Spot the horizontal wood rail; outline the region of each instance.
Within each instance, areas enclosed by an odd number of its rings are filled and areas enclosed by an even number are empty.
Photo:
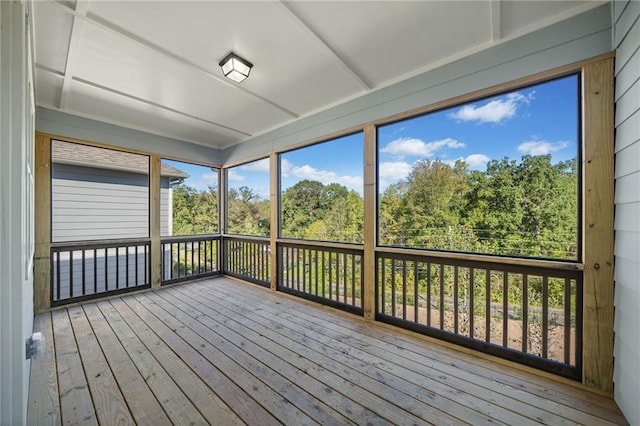
[[[376,319],[426,334],[578,380],[581,376],[582,354],[582,272],[555,268],[515,265],[431,256],[378,251],[376,258],[377,271],[376,298]]]
[[[150,239],[127,240],[92,241],[63,243],[55,243],[51,245],[50,262],[51,277],[50,284],[51,306],[57,306],[150,287]]]
[[[338,244],[322,244],[302,242],[279,242],[278,246],[278,269],[279,273],[278,290],[296,295],[345,310],[363,316],[363,258],[364,250],[360,247],[354,245]]]
[[[163,285],[200,278],[208,277],[220,274],[219,261],[220,243],[221,235],[195,235],[189,236],[165,237],[161,239],[161,259],[162,277],[161,284]]]

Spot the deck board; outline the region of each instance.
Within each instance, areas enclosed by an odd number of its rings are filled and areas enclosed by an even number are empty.
[[[52,425],[57,425],[61,423],[61,419],[56,365],[54,348],[51,316],[50,314],[36,316],[34,320],[34,329],[42,332],[45,337],[44,344],[44,353],[31,361],[31,370],[35,373],[31,377],[29,392],[29,400],[27,424]]]
[[[82,308],[78,306],[68,310],[81,358],[84,371],[89,387],[97,418],[100,424],[135,424],[116,381]]]
[[[301,304],[285,311],[278,309],[280,302],[254,299],[254,303],[260,303],[264,318],[268,320],[281,316],[274,321],[281,324],[293,322],[300,329],[317,331],[321,326],[325,334],[331,329],[334,333],[327,336],[326,344],[336,346],[338,342],[348,341],[342,347],[351,348],[353,355],[360,356],[352,351],[359,348],[366,352],[365,357],[375,353],[382,357],[384,364],[378,364],[382,369],[393,368],[407,364],[411,366],[415,376],[422,379],[429,378],[429,389],[434,390],[439,386],[445,386],[445,392],[454,392],[458,401],[466,398],[459,392],[471,392],[489,400],[494,407],[509,401],[508,408],[514,412],[523,415],[536,422],[563,424],[588,423],[593,417],[575,408],[574,405],[589,409],[595,402],[591,393],[570,388],[568,392],[574,392],[568,396],[563,392],[546,389],[547,395],[552,395],[554,399],[540,398],[522,389],[529,387],[530,375],[524,380],[516,380],[522,375],[516,371],[496,377],[496,370],[487,370],[485,366],[476,364],[479,360],[448,350],[437,345],[426,349],[424,344],[416,344],[414,340],[404,341],[402,336],[379,330],[363,330],[362,326],[341,315],[337,317],[327,310],[308,310]],[[220,290],[214,299],[206,293],[202,295],[211,303],[225,300],[229,303],[238,302],[240,295],[233,288]],[[604,410],[600,424],[610,424],[611,419],[620,422],[625,422],[617,411]],[[527,422],[510,414],[511,421]],[[564,413],[562,419],[553,413],[560,411]],[[610,400],[606,400],[605,406],[616,405]],[[491,413],[498,421],[499,410]],[[566,402],[564,405],[556,402],[556,398]],[[410,374],[402,374],[401,377],[414,377]],[[190,291],[197,292],[197,287],[191,287]],[[461,359],[467,362],[456,363]],[[231,296],[227,299],[223,299],[227,295]],[[512,373],[517,377],[509,377]],[[507,385],[516,383],[516,386]]]
[[[61,414],[63,421],[75,424],[98,425],[97,419],[79,353],[70,319],[67,310],[52,312],[52,326],[55,331],[54,346],[55,344]]]
[[[590,425],[627,424],[613,400],[584,389],[465,351],[457,350],[421,336],[232,279],[217,278],[72,307],[36,316],[35,329],[44,333],[48,351],[32,365],[28,424],[52,423],[123,424],[360,424],[579,424]]]

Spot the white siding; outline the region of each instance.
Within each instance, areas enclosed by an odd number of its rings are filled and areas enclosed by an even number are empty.
[[[60,164],[54,164],[52,180],[52,232],[53,242],[131,238],[147,238],[149,234],[149,200],[148,175],[109,170]],[[168,177],[163,177],[161,181],[161,189],[160,206],[162,235],[167,235],[171,226],[171,220],[169,203],[171,198]]]
[[[106,239],[137,238],[147,238],[149,234],[149,196],[148,175],[130,173],[119,171],[58,164],[54,164],[52,180],[52,242]]]
[[[33,276],[32,272],[33,246],[33,114],[34,110],[31,81],[32,70],[26,24],[26,6],[20,1],[0,1],[0,177],[2,181],[0,188],[0,425],[19,425],[25,423],[28,394],[30,362],[25,359],[25,339],[32,334],[33,320]]]
[[[614,383],[615,399],[631,425],[640,425],[640,380],[638,374],[638,366],[640,362],[640,18],[640,1],[614,1],[613,6],[614,32],[614,45],[616,49],[616,115],[615,119],[616,127],[615,200],[616,204],[615,231],[615,349]]]

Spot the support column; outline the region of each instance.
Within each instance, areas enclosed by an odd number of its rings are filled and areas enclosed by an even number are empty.
[[[583,116],[584,140],[583,173],[584,177],[583,196],[583,260],[584,264],[583,293],[583,383],[606,392],[613,392],[613,365],[614,273],[613,258],[614,248],[613,231],[614,221],[614,88],[613,57],[601,61],[585,65],[583,69]]]
[[[364,128],[364,230],[363,241],[364,245],[363,268],[363,306],[365,319],[375,320],[376,276],[375,253],[377,224],[376,203],[376,128],[374,125],[370,124]]]
[[[36,134],[35,147],[35,168],[34,172],[35,194],[34,200],[35,206],[34,216],[35,220],[34,275],[34,313],[40,313],[50,309],[51,293],[51,260],[50,256],[51,238],[51,140],[49,136],[41,134]]]
[[[151,269],[150,273],[151,281],[151,287],[154,289],[159,289],[161,285],[162,273],[162,255],[160,229],[160,184],[161,160],[158,155],[152,154],[149,158],[150,162],[149,169],[150,180],[149,184],[150,198],[149,212],[150,216],[149,223],[150,228],[149,231],[151,243],[150,254],[150,263]]]
[[[270,255],[271,259],[270,272],[270,288],[275,291],[277,289],[278,279],[278,264],[277,243],[279,223],[279,201],[278,184],[279,180],[278,159],[277,153],[272,152],[270,156],[270,240]]]

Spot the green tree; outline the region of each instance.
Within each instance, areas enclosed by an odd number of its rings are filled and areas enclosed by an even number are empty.
[[[173,211],[172,223],[173,235],[183,235],[206,234],[218,232],[218,192],[216,187],[210,187],[206,190],[199,191],[184,184],[180,184],[172,187]]]
[[[227,225],[229,233],[245,235],[264,236],[269,236],[270,230],[270,201],[263,199],[250,188],[246,186],[229,189],[227,200]]]

